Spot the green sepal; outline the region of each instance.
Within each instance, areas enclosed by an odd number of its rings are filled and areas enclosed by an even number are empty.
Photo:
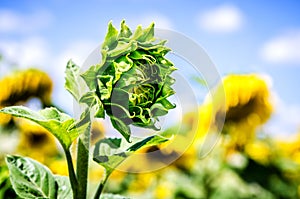
[[[93,109],[93,108],[95,109],[94,114],[95,117],[100,118],[104,118],[105,116],[104,108],[102,103],[94,91],[90,91],[86,93],[81,97],[81,98],[79,102],[81,103],[85,103],[88,107],[88,108]]]
[[[121,25],[121,29],[119,34],[119,38],[125,37],[123,38],[129,38],[132,34],[132,33],[129,27],[126,25],[125,20],[122,20]]]
[[[117,42],[118,35],[118,31],[112,24],[112,22],[109,22],[108,26],[108,30],[103,43],[102,46],[103,49],[110,49],[108,50],[115,48],[116,44],[117,46],[118,40]]]
[[[87,85],[90,90],[96,90],[97,81],[96,80],[97,73],[97,69],[99,66],[94,65],[92,66],[86,71],[83,74],[79,75],[83,78]]]
[[[113,126],[116,130],[118,130],[127,141],[130,142],[130,139],[131,131],[128,125],[127,125],[121,120],[116,117],[112,116],[110,116],[110,119]]]

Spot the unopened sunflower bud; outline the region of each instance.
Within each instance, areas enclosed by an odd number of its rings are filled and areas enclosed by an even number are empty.
[[[98,99],[99,110],[96,116],[100,117],[104,117],[104,112],[109,115],[113,125],[128,141],[130,136],[130,129],[127,125],[133,125],[148,128],[157,129],[155,125],[158,117],[167,114],[169,110],[175,108],[175,105],[170,102],[167,98],[176,92],[171,87],[175,81],[170,75],[175,69],[174,64],[164,57],[171,50],[165,46],[166,41],[157,40],[154,36],[154,24],[152,23],[148,28],[144,29],[139,25],[133,34],[123,20],[121,26],[120,32],[109,22],[108,31],[101,49],[102,63],[93,66],[82,75],[91,91],[94,91]]]

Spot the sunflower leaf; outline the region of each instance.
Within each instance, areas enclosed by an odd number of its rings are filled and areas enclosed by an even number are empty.
[[[93,156],[93,160],[105,168],[108,173],[112,171],[120,164],[129,156],[135,151],[144,147],[147,147],[159,144],[168,141],[169,139],[161,136],[159,135],[155,135],[142,139],[136,139],[131,143],[129,143],[125,140],[121,138],[107,138],[103,139],[96,143]]]
[[[10,173],[10,179],[12,184],[15,191],[19,197],[28,199],[43,198],[57,198],[59,190],[58,184],[55,179],[50,170],[43,165],[29,158],[25,158],[17,156],[6,156],[6,162],[8,166]]]
[[[26,107],[20,106],[12,106],[10,107],[6,107],[0,110],[1,114],[2,113],[10,114],[14,116],[28,119],[42,126],[50,132],[59,140],[61,144],[65,149],[69,149],[73,141],[84,131],[84,127],[75,128],[76,120],[52,107],[53,108],[47,108],[37,112],[33,111]]]
[[[69,60],[67,64],[65,73],[66,75],[65,80],[65,86],[66,90],[68,90],[73,96],[76,100],[77,101],[79,100],[80,96],[80,86],[78,82],[79,72],[80,70],[79,66],[75,64],[72,60]]]
[[[69,179],[67,176],[63,176],[55,175],[54,177],[58,185],[58,194],[57,199],[72,199],[73,197],[72,191]]]

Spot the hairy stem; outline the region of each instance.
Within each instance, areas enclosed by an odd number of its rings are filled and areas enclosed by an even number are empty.
[[[68,149],[64,149],[65,154],[66,156],[68,168],[70,183],[72,188],[73,194],[73,198],[76,199],[78,198],[78,192],[77,194],[78,187],[78,183],[75,172],[72,160],[71,154],[69,150]]]
[[[106,171],[105,174],[104,179],[100,182],[94,197],[94,199],[99,199],[106,183],[106,182],[108,179],[113,170],[109,170],[111,171]]]
[[[87,195],[88,174],[89,161],[89,157],[90,137],[90,131],[91,127],[90,116],[86,117],[84,122],[88,123],[88,126],[85,131],[80,137],[78,140],[77,153],[77,169],[78,189],[78,197],[81,199],[86,199]]]

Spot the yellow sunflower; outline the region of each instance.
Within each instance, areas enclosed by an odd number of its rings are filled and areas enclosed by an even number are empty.
[[[37,69],[28,69],[23,71],[16,71],[10,75],[6,76],[0,80],[0,86],[1,90],[0,97],[0,108],[1,108],[26,102],[29,98],[35,97],[39,98],[44,106],[47,106],[51,104],[51,96],[53,84],[51,79],[46,73],[41,71]],[[0,113],[0,125],[5,125],[11,121],[11,116],[9,115]]]
[[[300,165],[300,133],[297,134],[292,136],[288,139],[274,139],[275,147],[280,154],[279,155],[283,157],[291,160],[295,162]]]
[[[19,143],[17,147],[16,152],[22,155],[30,157],[39,161],[47,165],[55,156],[59,155],[59,153],[55,139],[55,137],[48,131],[39,125],[30,121],[26,119],[18,118],[13,118],[16,122],[17,126],[20,131],[20,138]]]
[[[273,110],[270,100],[270,92],[267,83],[261,76],[254,74],[249,74],[239,75],[235,75],[229,75],[223,78],[222,85],[219,86],[225,94],[225,104],[222,108],[218,107],[214,107],[216,110],[212,112],[212,103],[215,99],[207,100],[201,108],[202,112],[206,114],[209,119],[212,113],[213,116],[213,121],[207,120],[217,125],[216,123],[217,118],[225,115],[224,127],[222,131],[225,136],[226,143],[229,148],[243,150],[246,143],[252,140],[255,136],[256,128],[268,120]],[[208,124],[205,124],[203,128],[208,129]],[[216,92],[220,92],[221,89],[216,89]]]
[[[255,140],[255,141],[247,143],[245,147],[245,151],[248,156],[257,162],[267,165],[269,163],[272,156],[272,152],[270,144],[262,140]]]
[[[101,120],[96,119],[92,122],[91,127],[91,145],[93,145],[105,137],[103,122],[101,122]]]

